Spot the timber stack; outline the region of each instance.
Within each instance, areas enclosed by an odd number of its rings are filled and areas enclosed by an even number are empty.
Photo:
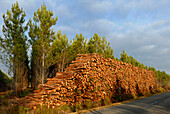
[[[39,85],[38,90],[34,90],[33,94],[26,96],[20,104],[26,107],[31,107],[45,104],[52,107],[56,107],[66,105],[64,104],[71,105],[75,105],[75,103],[83,103],[90,100],[95,102],[99,102],[103,99],[110,98],[111,102],[117,102],[118,99],[126,100],[134,97],[140,95],[144,95],[155,91],[158,89],[156,81],[154,72],[148,70],[133,66],[130,64],[125,63],[108,58],[106,59],[101,56],[103,55],[95,54],[79,54],[75,61],[72,61],[68,68],[66,68],[65,72],[56,73],[56,76],[53,78],[48,78],[47,83]]]

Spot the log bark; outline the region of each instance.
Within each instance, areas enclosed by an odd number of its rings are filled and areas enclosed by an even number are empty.
[[[48,78],[47,83],[39,85],[39,89],[29,96],[22,102],[22,105],[30,107],[36,106],[40,104],[36,101],[41,101],[42,104],[46,104],[53,107],[61,106],[65,104],[71,105],[75,105],[77,101],[80,104],[89,100],[100,102],[101,99],[110,98],[111,102],[116,102],[121,99],[122,100],[126,100],[133,97],[146,94],[157,90],[157,84],[155,80],[155,76],[154,72],[144,69],[142,69],[120,61],[116,61],[109,58],[105,60],[102,55],[96,54],[79,54],[75,61],[71,61],[73,62],[69,66],[64,72],[56,73],[56,76],[53,78]]]

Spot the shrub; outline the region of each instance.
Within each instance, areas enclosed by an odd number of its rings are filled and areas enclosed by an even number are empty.
[[[18,94],[17,96],[21,98],[27,96],[34,91],[30,89],[26,89],[28,90],[25,90],[19,93]]]
[[[111,100],[107,95],[104,99],[104,105],[108,105],[111,104]]]
[[[10,88],[11,79],[4,73],[0,70],[0,83],[1,81],[0,86],[0,91],[5,91],[10,89],[11,87]]]

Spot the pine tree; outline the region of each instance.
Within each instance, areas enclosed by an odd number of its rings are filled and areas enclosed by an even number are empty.
[[[66,35],[65,34],[63,35],[60,30],[59,32],[58,30],[57,35],[53,43],[52,44],[51,49],[52,53],[51,55],[55,61],[52,61],[52,63],[57,63],[58,72],[63,72],[65,68],[65,64],[67,63],[66,59],[71,55],[68,55],[68,44],[69,46],[68,42],[68,39]]]
[[[93,53],[97,53],[102,54],[101,43],[101,38],[96,32],[93,37],[93,43],[94,47],[95,51],[94,49],[95,52]]]
[[[127,63],[128,56],[126,52],[125,51],[124,49],[121,54],[120,61]]]
[[[71,58],[72,54],[70,54],[69,49],[70,51],[70,44],[69,44],[67,36],[65,34],[63,35],[60,30],[57,33],[56,37],[55,35],[55,39],[52,43],[50,47],[50,50],[48,54],[46,60],[47,58],[47,62],[45,62],[49,65],[49,69],[48,69],[50,73],[49,77],[53,77],[55,74],[53,73],[59,72],[63,72],[66,67],[68,66],[71,61],[70,60],[70,56]]]
[[[28,87],[28,79],[29,69],[28,64],[27,47],[27,43],[26,45],[27,38],[25,34],[25,32],[27,29],[28,28],[26,24],[26,26],[24,26],[25,20],[26,19],[24,19],[26,15],[22,8],[19,7],[18,2],[17,2],[13,4],[11,10],[7,10],[6,15],[4,12],[3,16],[4,22],[3,29],[3,33],[5,37],[6,38],[0,38],[2,50],[3,51],[1,54],[1,58],[4,63],[8,67],[11,72],[12,70],[13,78],[13,84],[14,92],[16,93],[25,89]]]
[[[86,47],[87,38],[86,40],[82,33],[78,34],[80,35],[76,34],[76,36],[73,40],[72,44],[70,46],[70,50],[71,54],[70,52],[71,56],[70,54],[71,57],[72,55],[71,60],[75,60],[75,59],[77,56],[77,54],[83,54],[87,53],[87,48],[86,50],[87,46]]]
[[[32,58],[36,59],[39,61],[37,62],[34,60],[30,60],[32,61],[32,65],[36,64],[39,67],[34,67],[34,69],[32,69],[32,76],[35,76],[35,74],[33,73],[37,72],[36,75],[37,78],[35,79],[39,78],[38,82],[43,84],[46,79],[48,75],[48,71],[47,71],[49,66],[46,63],[46,58],[48,54],[49,48],[51,44],[54,39],[55,33],[51,28],[54,24],[55,25],[58,19],[57,17],[53,18],[53,12],[49,10],[47,10],[47,8],[43,2],[43,5],[41,5],[41,8],[38,8],[37,12],[34,12],[34,16],[33,19],[34,23],[31,22],[31,19],[30,21],[30,25],[29,36],[31,37],[32,43],[32,48],[36,48],[37,49],[32,49]],[[38,53],[38,56],[35,55]]]
[[[89,39],[87,46],[87,52],[90,53],[97,53],[101,54],[106,58],[110,58],[114,59],[114,55],[113,50],[110,46],[110,42],[107,42],[104,36],[102,39],[100,36],[99,37],[97,33],[95,33],[93,37]]]
[[[105,58],[109,58],[114,59],[114,55],[113,50],[110,46],[110,41],[108,44],[106,41],[107,46],[106,44],[106,48],[104,52],[104,56]]]
[[[95,47],[94,44],[93,38],[91,37],[88,42],[87,45],[88,54],[89,53],[96,53]]]
[[[130,62],[131,65],[135,65],[135,59],[131,56],[129,56]]]

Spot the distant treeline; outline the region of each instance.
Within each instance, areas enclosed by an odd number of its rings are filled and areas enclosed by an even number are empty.
[[[12,6],[11,10],[7,10],[6,14],[3,14],[4,23],[2,31],[4,35],[4,38],[0,38],[0,42],[1,52],[0,57],[4,63],[9,69],[10,73],[13,74],[13,86],[15,93],[22,91],[28,87],[30,83],[33,88],[36,89],[40,83],[42,84],[46,82],[47,78],[54,77],[56,72],[63,72],[66,67],[76,58],[77,54],[96,53],[102,54],[105,58],[109,58],[122,61],[139,67],[151,70],[155,72],[158,79],[158,82],[164,86],[167,84],[167,80],[169,79],[169,75],[164,72],[158,71],[154,68],[145,66],[137,61],[132,56],[128,56],[124,50],[121,54],[121,58],[119,59],[114,57],[114,52],[110,45],[110,42],[106,41],[106,37],[101,37],[96,33],[88,41],[81,33],[76,35],[73,40],[69,41],[66,34],[62,34],[60,30],[56,33],[51,27],[57,23],[58,17],[53,17],[53,12],[47,9],[44,3],[35,13],[33,17],[27,24],[25,21],[25,17],[26,15],[22,8],[19,7],[18,2],[15,2]],[[31,47],[31,61],[28,60],[28,48]],[[29,32],[27,37],[26,32]],[[28,64],[31,63],[31,65]]]
[[[159,85],[164,87],[167,86],[167,85],[170,80],[170,75],[168,74],[164,71],[156,70],[156,68],[152,67],[148,66],[150,67],[144,65],[144,64],[139,62],[131,56],[128,56],[128,55],[125,51],[124,49],[123,52],[122,51],[121,56],[119,60],[123,62],[131,64],[138,67],[146,69],[151,70],[154,72],[155,72],[155,73],[157,80],[157,81]]]

